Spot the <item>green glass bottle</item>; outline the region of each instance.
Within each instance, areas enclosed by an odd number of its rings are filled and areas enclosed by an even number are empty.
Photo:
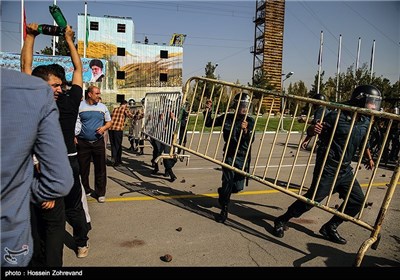
[[[51,5],[53,6],[49,6],[49,10],[53,18],[57,24],[59,26],[63,28],[67,26],[67,22],[60,8],[56,5]]]
[[[64,35],[65,30],[66,29],[59,26],[50,25],[46,24],[39,24],[38,27],[38,32],[41,34],[55,36],[60,36]]]

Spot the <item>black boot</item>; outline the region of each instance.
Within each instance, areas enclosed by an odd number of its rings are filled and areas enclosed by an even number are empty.
[[[159,170],[158,163],[155,163],[154,161],[154,170],[150,173],[153,174],[157,174]]]
[[[138,155],[143,155],[144,154],[144,150],[143,149],[145,148],[141,147],[140,149],[140,153],[139,151]]]
[[[216,222],[220,223],[224,223],[226,221],[228,214],[228,205],[223,205],[221,210],[220,214],[217,215],[215,219],[216,219]]]
[[[137,152],[138,150],[139,141],[140,140],[136,139],[134,140],[135,144],[134,152]]]
[[[166,169],[165,172],[164,176],[166,177],[170,176],[170,180],[168,181],[173,182],[177,179],[177,178],[173,172],[172,169]]]
[[[133,144],[132,140],[130,136],[128,136],[128,140],[130,144],[130,146],[129,150],[133,150],[133,145],[131,144]]]
[[[131,146],[130,149],[133,153],[135,149],[134,140],[134,139],[130,139],[129,141]]]
[[[277,237],[282,238],[284,235],[284,231],[286,231],[288,229],[287,224],[288,220],[284,218],[284,215],[281,216],[275,219],[274,224],[273,235]]]
[[[332,222],[329,221],[329,222],[323,225],[319,231],[321,235],[323,235],[326,239],[338,244],[346,244],[347,242],[345,239],[340,236],[337,230],[337,228],[339,224]]]

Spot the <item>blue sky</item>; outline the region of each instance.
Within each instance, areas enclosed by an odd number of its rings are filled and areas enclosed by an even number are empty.
[[[291,82],[304,81],[309,90],[318,69],[318,55],[321,31],[323,31],[324,41],[322,70],[326,72],[325,77],[334,76],[337,70],[337,63],[339,35],[342,34],[341,73],[356,62],[358,41],[361,37],[360,64],[367,63],[369,68],[373,39],[376,43],[374,70],[377,76],[387,77],[393,84],[400,79],[400,1],[286,1],[283,61],[283,73],[294,72],[293,76],[285,82],[285,88]],[[223,80],[231,82],[238,80],[243,84],[250,82],[252,76],[253,56],[249,50],[253,46],[255,25],[252,21],[255,15],[255,1],[88,1],[88,13],[94,16],[110,15],[131,17],[135,25],[135,40],[142,41],[146,35],[149,39],[149,43],[168,43],[172,33],[182,33],[187,35],[184,45],[184,81],[193,76],[203,76],[206,62],[219,63],[215,73]],[[1,1],[1,51],[20,52],[20,1]],[[41,1],[25,0],[27,22],[47,23],[52,24],[52,19],[47,9],[54,1]],[[69,24],[76,28],[77,14],[84,13],[84,1],[57,0]],[[51,45],[50,36],[38,36],[35,46],[35,52]]]

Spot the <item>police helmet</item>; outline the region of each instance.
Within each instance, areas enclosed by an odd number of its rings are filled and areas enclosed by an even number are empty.
[[[134,99],[129,99],[128,103],[130,107],[133,107],[136,103]]]
[[[327,99],[325,95],[320,93],[316,93],[312,98],[317,100],[326,101]]]
[[[354,90],[348,103],[353,106],[371,109],[379,111],[380,109],[382,99],[381,94],[381,92],[375,87],[371,85],[361,85],[357,87]]]
[[[145,98],[142,98],[141,101],[142,106],[144,106],[145,102]]]
[[[233,108],[236,109],[237,107],[239,111],[242,108],[246,108],[246,110],[249,106],[250,101],[250,97],[248,94],[244,93],[238,93],[234,98],[233,104]],[[239,106],[238,104],[239,102]]]

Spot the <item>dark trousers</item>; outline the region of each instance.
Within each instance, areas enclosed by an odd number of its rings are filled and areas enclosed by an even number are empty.
[[[162,154],[162,144],[158,141],[157,141],[152,138],[151,138],[150,142],[153,148],[152,157],[152,162],[154,162],[156,158]]]
[[[177,161],[178,160],[174,158],[172,159],[163,159],[164,167],[165,167],[165,171],[167,172],[173,168]],[[161,148],[163,152],[168,154],[170,152],[171,148],[171,147],[168,146],[160,143],[161,144]]]
[[[222,205],[228,205],[230,201],[231,193],[237,193],[244,189],[245,181],[245,177],[229,169],[222,167],[222,187],[218,190],[219,196],[219,203]],[[237,156],[235,162],[234,167],[241,169],[243,168],[244,158],[240,156]],[[233,160],[233,156],[226,156],[225,163],[232,165]]]
[[[336,167],[326,165],[322,174],[317,192],[314,199],[315,201],[320,202],[329,195],[330,189],[333,183],[334,176],[336,171]],[[344,212],[346,214],[353,217],[360,211],[362,203],[364,199],[364,195],[359,182],[355,179],[354,185],[350,194],[349,199]],[[353,173],[350,165],[340,171],[333,192],[334,193],[338,192],[341,199],[345,199],[353,178]],[[297,200],[289,207],[287,213],[285,214],[287,218],[295,217],[299,217],[304,213],[310,210],[313,206],[304,202]],[[313,176],[313,180],[310,188],[304,196],[311,199],[313,195],[319,174],[320,168],[317,167],[323,164],[317,162],[316,165]],[[344,221],[339,216],[335,216],[330,220],[338,224]],[[343,206],[343,202],[338,210],[342,212]]]
[[[91,189],[89,184],[90,164],[92,158],[93,160],[95,175],[95,189],[95,195],[100,196],[105,196],[106,190],[106,182],[107,182],[105,151],[105,147],[103,138],[93,143],[83,140],[78,138],[78,146],[77,144],[79,166],[82,184],[87,194]]]
[[[181,145],[186,146],[187,140],[187,130],[185,134],[185,125],[183,126],[181,126],[179,132],[179,143],[178,141],[179,145]],[[177,153],[179,154],[181,153],[181,149],[179,147]],[[183,153],[184,155],[184,152]]]
[[[31,203],[31,223],[33,240],[34,242],[33,255],[29,266],[40,267],[61,267],[63,264],[63,252],[65,228],[65,212],[64,197],[55,200],[55,206],[51,209],[42,209],[41,206]]]
[[[111,147],[111,155],[115,163],[122,163],[122,147],[123,135],[123,131],[115,130],[109,130],[109,135]]]
[[[76,246],[82,247],[87,245],[89,228],[86,220],[85,211],[84,211],[81,198],[82,198],[82,191],[80,179],[79,168],[79,164],[77,156],[70,156],[69,159],[70,163],[73,173],[74,179],[74,183],[72,188],[69,194],[64,198],[65,204],[66,221],[72,226],[73,230],[73,235],[75,242]]]
[[[135,140],[136,147],[141,146],[140,149],[141,152],[143,152],[144,148],[144,139],[135,139],[134,142]]]

